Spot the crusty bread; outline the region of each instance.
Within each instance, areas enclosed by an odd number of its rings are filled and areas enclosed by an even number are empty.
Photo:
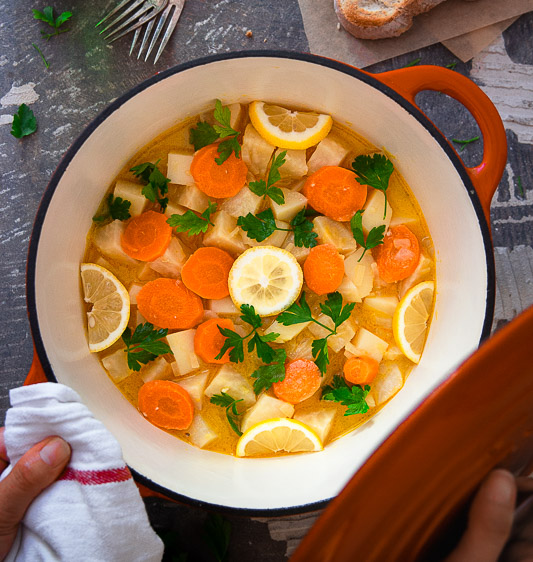
[[[357,38],[366,39],[379,39],[398,36],[408,30],[412,25],[414,16],[427,11],[445,0],[334,0],[334,4],[337,15],[344,28]]]

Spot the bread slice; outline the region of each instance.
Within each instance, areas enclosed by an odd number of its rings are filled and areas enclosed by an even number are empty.
[[[414,16],[427,11],[445,0],[334,0],[334,5],[338,18],[345,29],[357,38],[366,39],[379,39],[399,36],[412,26]]]

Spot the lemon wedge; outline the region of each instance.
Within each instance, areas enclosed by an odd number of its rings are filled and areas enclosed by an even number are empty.
[[[323,449],[323,445],[318,435],[308,426],[301,422],[287,418],[276,418],[260,422],[248,429],[240,438],[237,444],[236,453],[238,457],[260,456],[283,452],[290,453],[319,451]]]
[[[91,310],[87,313],[88,319],[88,332],[89,348],[91,352],[99,352],[109,347],[119,339],[127,326],[130,314],[130,300],[128,292],[120,281],[108,270],[96,264],[90,263],[83,263],[80,268],[84,295],[84,300],[92,305]]]
[[[243,304],[252,305],[259,316],[268,316],[280,313],[291,305],[298,297],[303,284],[303,275],[301,267],[293,254],[283,249],[272,246],[258,246],[250,248],[241,254],[235,261],[230,271],[228,283],[231,298],[238,309]]]
[[[255,101],[250,104],[249,112],[250,120],[257,131],[267,142],[278,147],[288,149],[305,149],[315,145],[326,137],[331,129],[333,122],[331,116],[312,112],[292,111],[276,105],[272,105],[259,101]]]
[[[418,284],[411,288],[402,298],[395,311],[393,319],[393,332],[396,343],[404,355],[416,364],[420,361],[421,356],[425,342],[430,314],[433,301],[434,289],[434,283],[431,281],[427,281]]]

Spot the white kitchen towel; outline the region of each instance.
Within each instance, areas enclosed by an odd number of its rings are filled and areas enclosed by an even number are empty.
[[[120,446],[115,439],[81,402],[76,392],[64,385],[53,383],[42,383],[10,390],[11,407],[6,414],[4,438],[10,465],[2,475],[2,480],[11,468],[29,448],[51,435],[60,436],[71,445],[72,455],[67,468],[58,480],[42,492],[32,503],[26,513],[15,543],[6,561],[119,562],[159,562],[163,554],[163,544],[151,527],[140,494],[122,457]]]

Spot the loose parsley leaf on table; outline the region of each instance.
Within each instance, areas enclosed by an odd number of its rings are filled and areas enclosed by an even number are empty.
[[[328,295],[327,300],[320,305],[322,313],[333,321],[334,327],[333,329],[327,326],[314,318],[303,293],[299,303],[295,303],[277,317],[277,321],[286,326],[308,322],[313,322],[330,332],[326,337],[312,341],[312,349],[314,360],[323,375],[326,371],[329,361],[329,357],[327,341],[330,336],[336,335],[338,327],[349,318],[355,306],[355,303],[350,303],[343,306],[341,293],[335,292]]]
[[[230,361],[237,363],[244,361],[244,341],[250,338],[246,347],[250,353],[255,349],[258,356],[264,363],[272,363],[275,359],[277,355],[277,351],[268,344],[280,335],[276,333],[272,333],[261,335],[256,330],[261,327],[262,323],[261,317],[256,313],[253,305],[243,304],[240,308],[242,315],[239,317],[253,328],[246,336],[242,336],[230,329],[218,327],[221,334],[226,338],[220,352],[215,359],[221,359],[228,349]]]
[[[267,209],[255,215],[249,213],[245,216],[240,216],[237,221],[237,225],[241,227],[247,234],[252,239],[262,242],[277,230],[290,232],[294,232],[294,242],[296,246],[314,247],[317,243],[316,241],[317,235],[313,230],[313,224],[305,215],[305,209],[302,209],[290,222],[291,229],[279,228],[276,224],[272,209]]]
[[[36,49],[40,56],[47,69],[51,66],[50,65],[46,59],[40,48],[34,43],[32,43],[32,46]]]
[[[141,364],[146,364],[153,360],[158,356],[171,352],[170,346],[161,340],[168,334],[168,329],[155,329],[151,323],[146,322],[138,325],[132,335],[130,328],[126,328],[122,336],[122,338],[126,346],[127,359],[129,368],[138,372],[141,368]]]
[[[385,224],[372,228],[369,232],[365,242],[362,224],[362,211],[357,211],[355,215],[351,218],[350,224],[353,236],[356,241],[364,250],[358,261],[361,261],[367,250],[371,249],[383,243],[384,233],[386,228]]]
[[[472,138],[464,140],[456,139],[452,139],[452,141],[460,145],[459,151],[462,152],[468,144],[480,140],[480,136],[477,136]]]
[[[168,184],[170,183],[170,179],[165,177],[158,168],[159,160],[155,163],[147,162],[135,166],[130,169],[136,177],[147,183],[142,190],[142,194],[149,200],[152,202],[159,202],[164,212],[168,203],[168,198],[163,196],[168,192]]]
[[[217,99],[215,103],[214,117],[216,122],[214,126],[204,122],[198,122],[195,128],[190,128],[190,142],[194,147],[196,151],[215,142],[220,139],[224,139],[218,146],[219,157],[215,159],[216,163],[220,165],[234,152],[236,157],[240,156],[241,147],[237,139],[240,132],[232,128],[230,124],[231,113],[228,107],[223,107],[221,101]]]
[[[243,400],[241,399],[235,399],[228,394],[222,390],[221,394],[216,394],[211,397],[210,402],[218,406],[225,408],[226,412],[226,416],[229,423],[234,432],[240,436],[242,433],[239,428],[238,423],[238,416],[242,414],[237,410],[237,404]]]
[[[13,116],[13,120],[11,132],[12,135],[17,138],[21,138],[29,135],[33,133],[37,130],[37,122],[33,111],[24,103],[19,106],[17,113]]]
[[[109,194],[106,200],[107,208],[107,212],[101,215],[94,216],[92,220],[96,222],[101,222],[111,218],[114,220],[119,220],[123,221],[129,219],[131,216],[129,210],[131,206],[131,202],[129,200],[125,200],[119,197],[114,197],[113,194]]]
[[[209,514],[206,519],[204,526],[204,532],[203,537],[218,562],[228,562],[228,551],[231,534],[231,523],[220,514]]]
[[[349,387],[342,376],[334,375],[332,384],[324,387],[322,393],[322,400],[336,401],[347,407],[344,416],[366,413],[369,408],[365,399],[370,390],[370,386],[366,385],[363,387],[356,385]]]
[[[386,216],[387,204],[386,191],[388,187],[391,174],[395,170],[392,162],[385,156],[381,154],[375,154],[373,155],[361,155],[355,158],[352,164],[352,168],[356,174],[358,183],[362,185],[367,185],[383,192],[385,196],[384,220]]]
[[[272,161],[266,183],[263,179],[249,183],[249,189],[254,193],[259,196],[269,197],[280,206],[285,203],[284,195],[281,189],[273,185],[281,179],[279,169],[285,162],[286,151],[281,151]]]
[[[273,383],[284,380],[285,376],[285,363],[287,356],[285,350],[279,348],[276,352],[275,362],[271,364],[262,366],[250,374],[255,380],[253,386],[255,394],[259,395],[261,391],[269,389]]]
[[[72,17],[72,13],[68,11],[62,13],[55,19],[53,12],[54,11],[53,7],[45,7],[42,12],[36,9],[32,10],[34,18],[42,21],[54,28],[54,33],[46,33],[45,31],[41,31],[41,33],[47,40],[56,35],[69,31],[69,29],[59,29],[62,25]]]
[[[177,232],[187,232],[189,236],[205,233],[210,225],[214,225],[211,221],[211,214],[215,212],[217,208],[217,203],[213,203],[209,201],[207,209],[199,215],[188,209],[183,215],[174,214],[166,221],[170,226],[175,227]]]

